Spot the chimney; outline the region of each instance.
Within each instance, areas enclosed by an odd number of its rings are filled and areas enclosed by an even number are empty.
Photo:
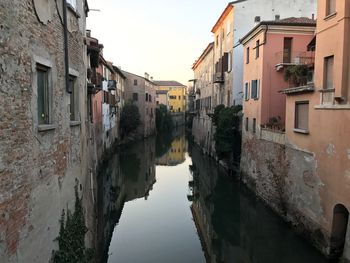
[[[276,21],[280,20],[280,15],[275,15],[275,19]]]
[[[315,14],[312,14],[312,20],[315,20]]]
[[[151,75],[150,80],[153,81],[153,77]]]
[[[149,75],[146,71],[144,74],[145,79],[149,80]]]
[[[86,35],[87,37],[91,37],[91,30],[86,30]]]
[[[256,25],[260,23],[261,19],[261,17],[259,16],[255,16],[254,21],[254,25]]]

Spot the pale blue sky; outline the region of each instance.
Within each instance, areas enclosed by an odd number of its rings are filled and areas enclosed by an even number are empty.
[[[157,80],[177,80],[186,85],[188,80],[193,78],[191,67],[195,60],[213,39],[211,29],[227,5],[229,1],[225,0],[152,0],[131,0],[127,1],[117,0],[89,0],[89,8],[94,9],[100,9],[100,12],[91,11],[88,16],[87,27],[92,30],[92,36],[97,38],[104,46],[104,57],[123,69],[141,75],[147,72]]]

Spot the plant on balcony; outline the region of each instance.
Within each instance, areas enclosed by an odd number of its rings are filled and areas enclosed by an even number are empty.
[[[284,132],[285,131],[285,127],[283,121],[282,123],[282,118],[280,116],[276,116],[271,118],[270,118],[268,122],[266,124],[262,125],[263,128],[275,131],[280,131]]]
[[[302,86],[307,84],[309,73],[309,69],[307,65],[291,65],[286,68],[284,72],[284,80],[294,84],[296,86]]]

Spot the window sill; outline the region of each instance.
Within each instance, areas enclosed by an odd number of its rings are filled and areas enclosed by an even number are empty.
[[[309,130],[300,129],[294,128],[294,130],[292,130],[296,133],[299,133],[308,135],[310,133]]]
[[[344,105],[317,105],[313,107],[317,110],[350,110],[350,104],[346,104]]]
[[[332,13],[326,16],[324,19],[326,21],[331,19],[337,15],[337,12],[333,12],[335,13]]]
[[[319,92],[322,93],[330,93],[335,92],[335,89],[320,89]]]
[[[71,127],[80,126],[81,125],[81,121],[70,121],[70,125]]]
[[[43,132],[55,130],[57,127],[57,125],[55,124],[45,124],[41,125],[38,125],[38,132]]]

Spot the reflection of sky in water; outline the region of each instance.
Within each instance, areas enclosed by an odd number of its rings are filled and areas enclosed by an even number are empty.
[[[187,199],[189,174],[190,159],[187,157],[185,162],[175,167],[157,166],[156,171],[156,182],[147,200],[141,199],[136,200],[126,203],[118,226],[115,228],[109,251],[109,262],[126,262],[135,263],[140,262],[145,263],[150,262],[205,262],[200,243],[190,210],[190,204]]]
[[[174,166],[166,166],[162,163],[156,167],[156,183],[145,175],[147,169],[154,166],[154,158],[145,158],[154,155],[147,152],[151,150],[153,143],[144,144],[139,143],[140,148],[132,148],[132,154],[128,153],[123,161],[127,175],[124,182],[127,195],[135,189],[139,190],[137,195],[130,196],[129,201],[125,203],[119,223],[115,228],[109,248],[109,257],[108,262],[127,263],[201,263],[206,261],[205,255],[210,263],[218,262],[259,263],[325,263],[325,259],[312,247],[298,236],[278,217],[268,209],[238,183],[227,177],[214,161],[202,155],[197,147],[191,150],[192,160],[186,152],[182,152],[184,161]],[[186,146],[186,140],[166,144],[170,146]],[[144,188],[151,190],[147,199],[141,198],[145,193]],[[187,197],[192,192],[194,201],[192,206]],[[194,178],[193,191],[189,191],[189,182]],[[189,167],[192,163],[194,172],[192,177]],[[162,151],[161,158],[170,151]],[[193,220],[192,211],[196,218],[196,225]],[[140,161],[137,169],[136,164],[137,157]]]

